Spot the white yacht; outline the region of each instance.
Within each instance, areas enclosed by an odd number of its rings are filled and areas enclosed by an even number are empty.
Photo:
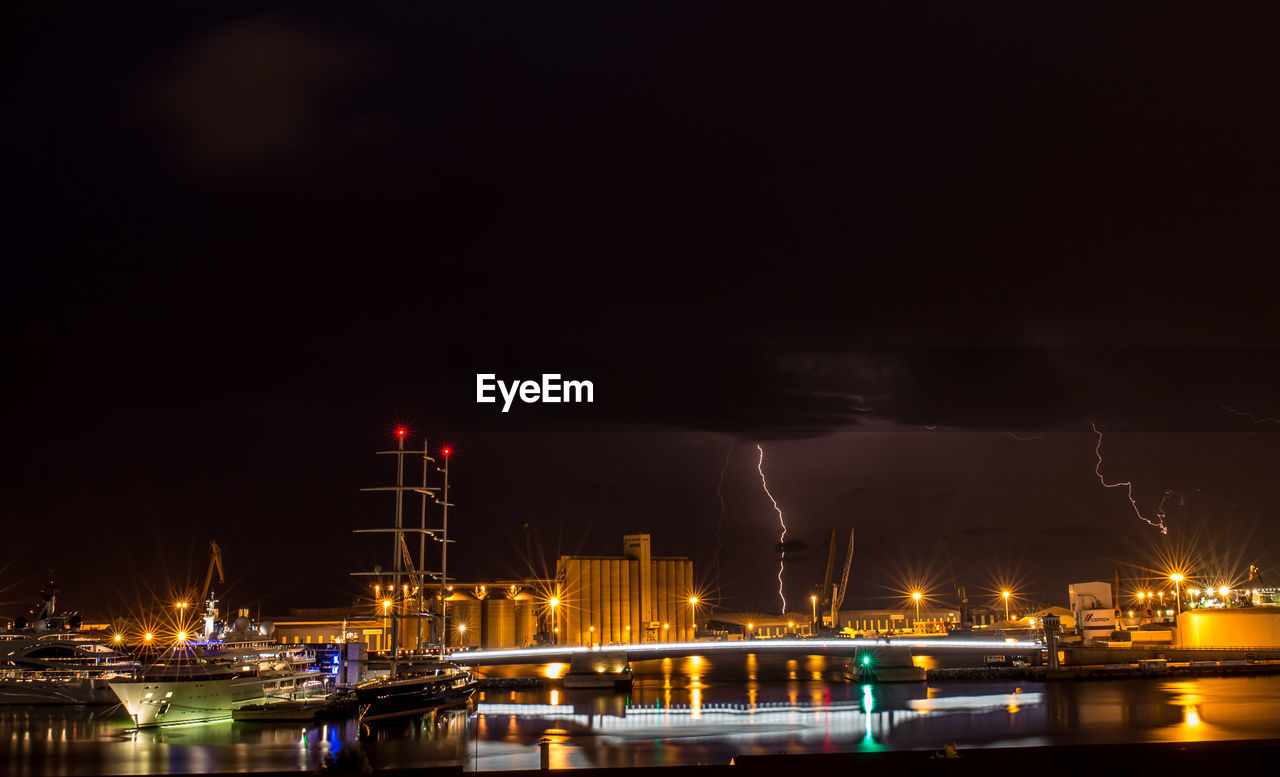
[[[32,609],[33,620],[30,624],[22,617],[0,632],[0,705],[89,704],[115,704],[118,700],[107,684],[110,678],[131,676],[138,665],[125,655],[107,646],[108,635],[81,631],[79,616],[74,612],[57,612],[57,589],[52,577],[41,593],[43,601],[38,610]]]
[[[111,680],[110,686],[138,727],[147,727],[230,719],[236,707],[277,699],[298,699],[324,695],[328,690],[325,674],[315,666],[315,656],[306,646],[277,644],[271,637],[274,627],[268,622],[256,626],[246,617],[240,617],[228,628],[217,620],[216,600],[207,601],[204,633],[197,639],[182,642],[169,648],[153,663],[139,670],[136,678]]]

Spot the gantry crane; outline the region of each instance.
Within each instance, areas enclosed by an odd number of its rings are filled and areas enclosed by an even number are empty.
[[[832,582],[836,554],[838,531],[835,527],[831,529],[828,558],[822,588],[815,594],[822,613],[829,614],[829,627],[835,630],[839,616],[839,609],[845,596],[854,546],[854,531],[851,526],[848,549],[839,585]],[[821,627],[823,618],[819,617],[819,622],[814,624],[816,629]]]
[[[217,568],[219,584],[225,583],[221,551],[216,541],[210,540],[210,559],[206,574],[200,599],[201,602],[207,601],[210,585],[215,567]]]

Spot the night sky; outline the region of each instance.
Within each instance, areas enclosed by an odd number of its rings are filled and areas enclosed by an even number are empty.
[[[1195,573],[1229,582],[1257,562],[1271,585],[1280,580],[1280,333],[1274,263],[1280,254],[1280,61],[1273,48],[1276,20],[1231,8],[1016,2],[798,9],[792,4],[598,4],[572,10],[537,4],[309,3],[136,10],[33,3],[8,20],[4,72],[3,457],[0,468],[0,615],[22,614],[52,567],[68,607],[108,616],[203,579],[209,539],[223,546],[229,602],[270,612],[351,603],[361,592],[350,572],[390,563],[389,548],[349,530],[390,524],[391,498],[358,490],[391,482],[394,427],[453,447],[450,569],[467,580],[527,574],[525,523],[540,571],[559,553],[617,554],[626,532],[650,531],[656,554],[690,555],[710,597],[729,609],[777,611],[778,518],[759,484],[756,443],[788,526],[786,593],[798,610],[822,575],[830,527],[858,531],[847,606],[898,607],[908,579],[949,603],[942,533],[974,601],[995,604],[984,590],[1012,584],[1027,602],[1065,603],[1066,584],[1159,568],[1158,558],[1192,558]],[[597,382],[594,406],[477,408],[469,391],[482,364],[509,378],[556,372]],[[1103,488],[1096,474],[1094,421],[1101,427],[1106,481],[1129,481],[1144,516],[1165,507],[1167,535],[1137,518],[1123,488]]]

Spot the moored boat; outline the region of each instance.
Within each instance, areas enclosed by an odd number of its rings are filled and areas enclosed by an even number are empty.
[[[232,719],[238,722],[263,722],[328,720],[344,717],[356,711],[356,698],[350,695],[332,695],[322,698],[276,701],[265,703],[243,705],[233,710]]]
[[[82,631],[78,615],[74,612],[58,612],[56,605],[58,590],[51,576],[42,593],[42,604],[31,612],[30,625],[24,617],[0,633],[0,705],[116,704],[118,700],[107,683],[110,679],[130,676],[138,666],[127,655],[108,647],[109,635]]]
[[[270,623],[254,624],[246,617],[240,617],[228,628],[217,620],[216,600],[210,598],[207,603],[205,634],[200,639],[184,640],[170,647],[134,678],[111,680],[110,686],[138,727],[146,727],[231,719],[237,707],[276,699],[294,699],[325,695],[329,691],[324,673],[315,666],[315,656],[304,645],[280,645],[271,638],[273,627]]]
[[[362,723],[390,720],[468,704],[478,684],[470,670],[447,660],[447,598],[443,593],[449,581],[447,574],[448,525],[449,447],[442,449],[444,457],[442,498],[436,499],[437,488],[427,486],[428,465],[434,461],[425,442],[420,453],[424,464],[422,486],[407,486],[404,482],[404,457],[420,454],[405,448],[406,429],[397,429],[397,449],[383,452],[397,457],[396,485],[364,490],[393,492],[397,497],[394,527],[387,529],[364,529],[356,533],[375,532],[393,534],[394,548],[390,572],[356,573],[390,576],[389,590],[413,590],[417,600],[406,597],[398,606],[415,609],[415,615],[389,615],[390,671],[384,676],[366,680],[352,687]],[[416,493],[422,497],[421,525],[417,528],[405,527],[403,519],[403,498],[406,493]],[[441,543],[440,572],[428,572],[425,548],[426,538]],[[405,617],[418,619],[418,641],[405,647],[402,643],[407,635],[399,623]],[[427,528],[427,507],[429,500],[442,506],[442,527]],[[405,533],[418,533],[421,537],[416,568],[405,537]],[[438,641],[434,646],[422,639],[422,619],[429,621],[436,633]],[[427,598],[426,591],[432,587],[442,595]]]
[[[440,709],[462,706],[468,703],[475,691],[477,684],[471,671],[454,663],[445,661],[415,662],[397,666],[391,674],[359,683],[354,689],[362,721],[368,722],[425,713]]]

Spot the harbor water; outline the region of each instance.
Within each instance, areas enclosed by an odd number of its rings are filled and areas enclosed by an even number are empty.
[[[472,711],[450,711],[365,731],[355,720],[311,724],[219,722],[134,731],[121,710],[103,707],[0,707],[0,760],[12,775],[152,774],[284,770],[313,771],[325,757],[348,745],[359,745],[376,768],[462,764],[468,770],[537,769],[540,739],[549,739],[552,768],[726,763],[737,754],[835,752],[967,748],[1270,738],[1280,731],[1280,677],[1210,677],[1041,682],[1024,681],[924,683],[874,686],[842,681],[843,663],[831,658],[788,659],[748,656],[733,659],[696,657],[639,663],[630,693],[558,690],[490,691],[478,694]]]

